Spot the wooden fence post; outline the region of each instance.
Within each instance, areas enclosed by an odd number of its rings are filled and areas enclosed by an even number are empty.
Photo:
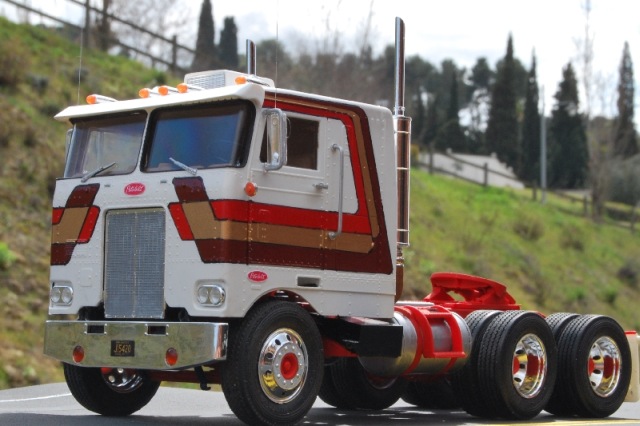
[[[177,51],[178,47],[177,42],[177,35],[173,35],[172,40],[172,53],[171,72],[176,75],[177,69]]]
[[[588,201],[588,197],[585,195],[583,198],[583,213],[585,217],[588,217],[589,213]]]
[[[434,172],[434,148],[433,144],[430,144],[428,147],[429,159],[429,174],[433,174]]]
[[[488,163],[485,162],[483,167],[484,177],[483,182],[483,186],[488,186],[489,182],[489,176]]]

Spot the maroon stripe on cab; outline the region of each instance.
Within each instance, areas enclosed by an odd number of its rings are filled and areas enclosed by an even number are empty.
[[[188,202],[209,201],[202,178],[198,176],[199,177],[174,178],[172,182],[175,188],[178,198],[180,202]]]
[[[65,265],[69,263],[71,259],[73,252],[76,243],[57,243],[51,245],[50,264],[53,265]]]
[[[83,207],[88,207],[92,206],[100,186],[100,184],[91,184],[87,185],[83,185],[75,187],[72,192],[67,201],[65,206],[66,208]]]

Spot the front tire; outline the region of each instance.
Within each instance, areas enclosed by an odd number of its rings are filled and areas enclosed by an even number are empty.
[[[89,410],[105,416],[112,416],[116,417],[127,416],[141,409],[151,400],[158,390],[160,382],[150,381],[142,371],[128,369],[94,368],[81,367],[64,363],[63,365],[66,382],[74,398],[83,406]]]
[[[241,323],[231,331],[227,360],[222,373],[222,386],[225,397],[231,409],[240,420],[251,425],[294,425],[301,421],[313,405],[322,382],[323,370],[323,348],[320,334],[310,314],[297,304],[284,301],[269,301],[252,309]]]

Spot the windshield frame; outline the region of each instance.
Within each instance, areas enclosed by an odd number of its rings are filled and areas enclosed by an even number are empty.
[[[114,114],[73,118],[71,122],[74,127],[66,159],[63,179],[83,178],[93,173],[105,175],[124,175],[133,173],[137,167],[145,131],[148,113],[143,110],[136,110],[131,112]],[[119,134],[121,137],[112,137]],[[130,136],[126,140],[124,136]]]
[[[186,166],[194,171],[219,168],[243,168],[247,163],[251,139],[255,122],[256,109],[253,103],[247,100],[238,99],[227,101],[216,101],[186,105],[177,105],[155,109],[151,113],[148,121],[140,167],[141,172],[150,173],[184,171],[186,169],[175,163]],[[200,145],[196,142],[203,142],[203,139],[188,139],[181,132],[177,132],[178,140],[171,139],[158,132],[174,129],[164,127],[170,120],[183,121],[181,125],[175,127],[191,130],[196,133],[208,127],[205,121],[212,118],[222,120],[229,117],[233,117],[234,113],[238,117],[233,135],[234,140],[229,147],[228,162],[209,162],[205,164],[194,164],[193,158],[201,159],[207,155],[215,156],[212,150],[206,150],[207,144]],[[201,126],[186,126],[189,120],[200,121]],[[173,144],[181,142],[194,144],[180,147]],[[196,155],[188,149],[198,150],[205,155]],[[181,147],[183,152],[178,152]]]

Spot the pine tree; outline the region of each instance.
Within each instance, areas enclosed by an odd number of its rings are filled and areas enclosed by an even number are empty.
[[[425,126],[421,141],[423,146],[431,146],[435,141],[437,135],[439,124],[438,109],[439,111],[439,104],[437,95],[428,96],[426,116]]]
[[[563,79],[555,95],[556,103],[553,110],[549,131],[549,149],[550,153],[549,186],[557,188],[570,189],[583,188],[587,180],[588,168],[588,155],[587,140],[583,117],[578,112],[579,101],[576,77],[570,62],[563,70]]]
[[[628,42],[625,42],[622,58],[619,69],[618,98],[617,105],[618,111],[618,115],[616,119],[616,135],[614,143],[614,155],[623,158],[627,158],[639,153],[637,135],[634,123],[634,89],[633,66],[630,54]]]
[[[539,181],[540,157],[540,114],[538,109],[539,95],[536,72],[536,60],[534,55],[532,58],[532,64],[528,74],[524,110],[524,116],[522,128],[522,158],[520,171],[519,175],[522,180],[528,183]]]
[[[413,110],[411,114],[412,120],[411,126],[412,134],[412,138],[415,140],[421,141],[425,128],[426,113],[425,106],[423,100],[423,93],[422,88],[418,86],[417,92],[414,98],[414,106]]]
[[[224,25],[220,35],[219,49],[220,59],[224,67],[228,69],[237,69],[238,65],[238,51],[237,32],[238,30],[233,17],[226,17],[224,20]]]
[[[449,98],[449,105],[447,109],[446,121],[438,133],[436,140],[436,145],[438,149],[443,150],[450,148],[453,152],[460,153],[466,153],[468,150],[465,136],[460,126],[459,120],[458,77],[456,72],[451,74],[451,80]]]
[[[504,59],[498,67],[495,84],[493,86],[490,113],[485,137],[487,146],[489,152],[495,152],[499,159],[517,171],[519,155],[518,124],[516,109],[515,70],[515,65],[513,53],[513,42],[510,34],[508,40],[507,51]]]
[[[201,8],[196,46],[194,58],[191,67],[192,71],[202,71],[216,68],[216,56],[214,40],[215,34],[212,8],[210,0],[203,0]]]

